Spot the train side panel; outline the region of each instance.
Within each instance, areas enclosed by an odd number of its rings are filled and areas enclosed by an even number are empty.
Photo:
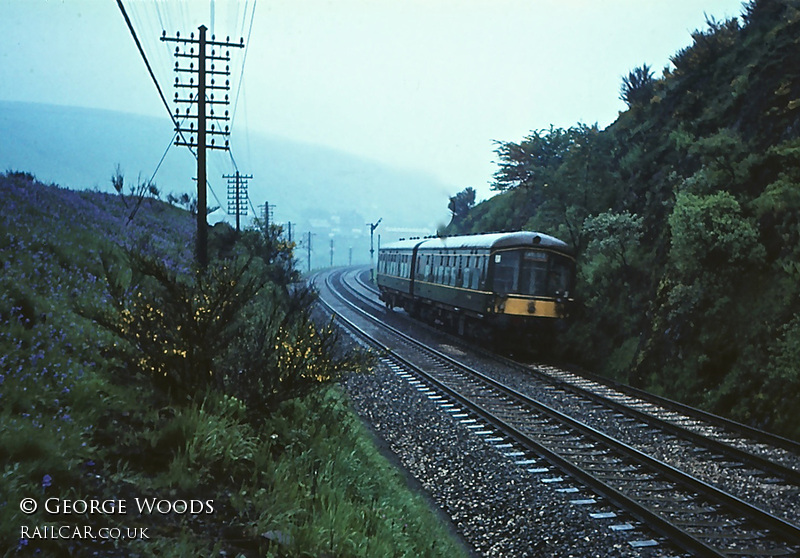
[[[417,259],[414,296],[422,301],[431,301],[454,311],[465,312],[476,315],[482,315],[490,311],[492,306],[492,293],[484,290],[486,279],[486,271],[488,264],[488,251],[464,251],[454,250],[419,249]]]
[[[381,294],[381,298],[389,306],[403,306],[403,301],[407,301],[412,299],[414,287],[413,267],[415,250],[420,241],[409,242],[400,242],[396,247],[379,250],[376,282]]]

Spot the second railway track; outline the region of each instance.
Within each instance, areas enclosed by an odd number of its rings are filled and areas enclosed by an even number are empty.
[[[453,343],[481,358],[469,360],[482,368],[490,367],[498,373],[505,368],[511,372],[502,376],[512,386],[566,413],[579,416],[588,424],[680,468],[687,467],[691,474],[764,508],[796,526],[800,524],[800,444],[669,400],[587,374],[580,375],[554,366],[540,365],[525,365],[453,339]],[[357,273],[350,278],[363,292],[350,288],[352,294],[371,304],[378,304],[364,295],[363,291],[375,292]]]
[[[383,320],[362,310],[358,310],[375,330],[389,331],[393,350],[418,366],[433,384],[461,407],[469,408],[477,421],[490,425],[525,448],[522,452],[554,464],[566,474],[589,486],[605,500],[635,517],[686,551],[698,555],[735,556],[795,556],[800,546],[800,531],[792,518],[778,517],[747,501],[649,455],[528,395],[524,391],[471,368],[396,331],[387,330]],[[607,403],[612,398],[577,394],[571,382],[552,379],[549,385],[539,388],[562,402],[561,408],[593,406],[593,410],[578,413],[605,416],[604,420],[617,422],[619,431],[649,429],[677,445],[692,444],[683,452],[712,454],[713,460],[740,469],[743,465],[750,474],[761,478],[766,486],[779,487],[796,497],[797,484],[793,467],[761,458],[741,449],[727,450],[720,441],[703,443],[707,438],[700,434],[686,435],[673,424],[637,410],[630,411],[623,402]],[[339,273],[337,280],[328,279],[330,292],[345,290]],[[534,476],[545,468],[533,466],[528,469]],[[341,292],[342,301],[355,295]],[[347,302],[352,312],[356,312],[354,302]],[[550,482],[560,482],[564,479],[556,476]],[[580,401],[564,402],[571,397]]]

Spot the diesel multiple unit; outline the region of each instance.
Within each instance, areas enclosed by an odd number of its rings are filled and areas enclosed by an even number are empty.
[[[574,283],[575,259],[567,244],[551,236],[534,232],[512,232],[398,241],[379,250],[377,281],[381,296],[388,308],[401,307],[412,316],[454,328],[459,334],[478,337],[503,332],[524,332],[550,325],[566,317]]]

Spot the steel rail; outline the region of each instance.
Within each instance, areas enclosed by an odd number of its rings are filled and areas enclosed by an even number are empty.
[[[704,435],[686,427],[625,404],[537,368],[531,367],[488,351],[486,355],[516,369],[533,374],[549,383],[557,385],[636,419],[705,447],[710,450],[757,468],[762,471],[779,477],[795,485],[800,485],[800,470],[778,463],[773,460],[738,447]],[[792,453],[800,454],[800,443],[713,414],[663,397],[659,396],[583,371],[569,370],[566,372],[596,383],[604,388],[617,391],[624,395],[637,398],[647,403],[660,406],[666,410],[681,413],[687,418],[706,422],[714,426],[727,430],[731,433],[749,438],[754,442],[772,445]],[[357,273],[354,280],[370,292],[376,292],[372,287],[364,283]],[[353,289],[354,294],[375,305],[375,303]]]
[[[406,341],[454,366],[466,371],[510,396],[533,407],[589,436],[610,446],[627,457],[634,459],[657,471],[665,477],[693,490],[718,503],[722,504],[753,521],[762,527],[778,534],[791,544],[800,544],[800,531],[796,527],[725,492],[682,472],[667,464],[643,454],[637,450],[524,395],[476,370],[467,367],[445,355],[421,344],[409,336],[382,322],[372,315],[357,307],[351,302],[344,299],[343,295],[339,295],[345,303]],[[607,493],[606,489],[615,490],[588,473],[584,472],[578,476],[593,478],[592,484],[600,482],[604,488],[600,492],[609,497],[619,498],[612,493]],[[677,531],[667,528],[672,533],[671,537],[681,539]],[[656,521],[648,516],[647,522]],[[703,552],[708,552],[710,548],[703,548]],[[681,544],[693,545],[687,541]],[[334,287],[328,285],[333,293]],[[676,528],[680,533],[684,530]]]
[[[617,507],[624,510],[659,534],[667,538],[683,550],[704,555],[722,558],[726,557],[715,549],[696,539],[686,532],[612,487],[600,481],[595,477],[506,422],[462,395],[456,390],[426,372],[420,367],[401,356],[385,345],[374,339],[370,334],[337,311],[320,296],[320,301],[350,330],[355,333],[365,341],[384,352],[385,358],[389,358],[421,379],[489,424],[495,429],[531,452],[537,454],[567,474],[582,482]],[[341,300],[356,310],[360,310],[338,294]],[[382,323],[380,324],[401,335],[406,335]],[[328,288],[336,296],[335,290],[329,283]]]

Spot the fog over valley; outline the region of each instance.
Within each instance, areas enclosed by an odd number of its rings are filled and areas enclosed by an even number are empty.
[[[270,203],[272,220],[286,227],[291,221],[293,241],[303,242],[296,254],[306,265],[308,232],[312,233],[312,267],[330,265],[332,239],[335,265],[342,265],[352,263],[366,263],[369,259],[369,224],[384,218],[375,232],[385,243],[402,237],[432,234],[449,221],[448,198],[456,192],[433,177],[418,171],[396,168],[327,147],[306,144],[274,136],[251,132],[240,148],[248,160],[253,161],[252,168],[238,168],[243,175],[254,175],[248,182],[248,217],[242,217],[242,225],[251,225],[254,208],[260,217],[265,202]],[[196,162],[187,147],[170,146],[174,133],[168,118],[149,117],[119,112],[33,103],[0,102],[0,169],[31,172],[41,181],[75,189],[94,189],[113,193],[111,178],[119,164],[127,186],[153,178],[163,200],[168,194],[196,196]],[[235,217],[227,215],[227,181],[221,177],[234,172],[229,153],[208,151],[209,207],[222,206],[208,217],[210,224],[223,220],[233,223]]]

